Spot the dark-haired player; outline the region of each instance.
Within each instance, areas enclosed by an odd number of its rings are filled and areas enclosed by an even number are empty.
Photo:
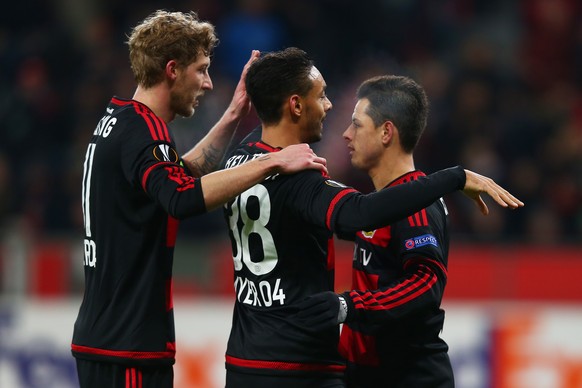
[[[448,355],[448,346],[439,335],[443,328],[444,312],[440,307],[447,279],[447,261],[449,245],[449,227],[448,212],[442,197],[417,212],[381,227],[363,228],[352,236],[355,241],[353,264],[353,290],[337,295],[332,290],[311,296],[299,305],[298,321],[305,325],[323,330],[344,321],[340,343],[340,351],[347,360],[347,386],[355,388],[386,386],[402,388],[454,388],[454,378]],[[351,124],[344,133],[354,166],[368,173],[378,194],[423,179],[426,175],[414,167],[413,152],[426,125],[428,110],[428,101],[423,88],[410,78],[399,76],[379,76],[366,81],[359,87]],[[482,211],[487,215],[487,208],[482,206]]]

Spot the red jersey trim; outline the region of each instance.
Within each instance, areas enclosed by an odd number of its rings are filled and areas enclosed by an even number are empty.
[[[273,147],[261,141],[253,143],[249,143],[249,145],[253,145],[259,148],[269,152],[276,152],[281,150],[283,148],[277,147]]]
[[[366,292],[360,296],[357,292],[352,292],[351,294],[356,308],[371,310],[389,310],[395,308],[408,302],[427,292],[436,283],[438,278],[431,268],[423,266],[426,272],[420,277],[417,273],[396,287],[380,292]]]
[[[136,101],[130,100],[124,100],[114,97],[111,100],[112,103],[119,106],[124,106],[129,105],[134,103]]]
[[[142,116],[148,127],[153,140],[171,142],[171,141],[167,125],[162,119],[155,115],[151,109],[145,105],[135,100],[123,100],[113,97],[110,103],[120,106],[132,105],[138,115]]]
[[[327,211],[326,218],[326,226],[330,231],[331,229],[331,220],[335,207],[340,200],[346,195],[353,192],[354,192],[358,191],[354,189],[345,189],[337,194],[330,203],[330,204]]]
[[[146,185],[149,175],[153,169],[159,166],[168,165],[174,165],[170,162],[161,162],[153,165],[148,168],[143,175],[142,180],[142,187],[145,192],[146,190]]]
[[[342,372],[346,369],[345,365],[329,364],[317,364],[299,363],[276,361],[252,360],[236,358],[232,356],[226,355],[226,363],[236,366],[249,368],[260,369],[292,370],[305,371],[330,372]]]
[[[414,170],[405,174],[398,178],[397,178],[386,186],[387,187],[391,187],[397,185],[415,180],[416,180],[420,177],[427,176],[423,172],[418,170]]]
[[[156,352],[132,351],[110,350],[90,347],[72,344],[71,347],[72,351],[82,353],[104,356],[109,356],[122,358],[137,359],[154,359],[175,358],[175,346],[172,344],[167,344],[168,349],[174,349],[170,351]]]
[[[170,248],[174,248],[179,226],[179,220],[171,216],[168,216],[167,230],[166,237],[166,246]]]
[[[410,265],[416,264],[420,264],[428,262],[438,267],[447,278],[448,276],[447,268],[441,263],[435,260],[424,258],[414,258],[416,259],[411,259],[406,262],[403,269],[407,269]]]
[[[334,270],[335,268],[335,248],[334,241],[333,237],[328,239],[327,248],[327,270]]]
[[[169,134],[166,123],[157,116],[146,106],[136,101],[133,101],[133,106],[137,114],[139,114],[144,120],[150,131],[153,140],[159,140],[169,142],[171,142]]]

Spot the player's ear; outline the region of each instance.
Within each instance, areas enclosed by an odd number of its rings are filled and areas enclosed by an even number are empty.
[[[302,111],[303,107],[303,104],[299,95],[294,95],[290,97],[289,102],[289,107],[292,115],[297,117],[301,116]]]
[[[175,60],[171,60],[167,62],[165,69],[165,73],[167,78],[173,80],[177,79],[177,69],[178,65],[176,61]]]
[[[396,129],[392,121],[385,121],[383,125],[382,126],[382,141],[384,145],[386,145],[390,144],[393,140],[395,135]]]

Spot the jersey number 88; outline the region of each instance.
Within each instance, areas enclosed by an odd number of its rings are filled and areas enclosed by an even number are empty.
[[[271,212],[271,203],[268,191],[263,185],[257,184],[241,194],[230,203],[225,205],[229,220],[229,224],[233,242],[233,258],[235,271],[241,270],[244,264],[254,275],[263,275],[272,271],[278,262],[278,255],[272,235],[266,226],[269,221]],[[261,252],[255,247],[251,250],[249,241],[252,237],[254,241],[260,241],[262,249],[262,260],[259,260]]]

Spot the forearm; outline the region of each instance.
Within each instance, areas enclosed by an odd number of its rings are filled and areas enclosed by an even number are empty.
[[[336,218],[334,231],[347,232],[358,230],[372,230],[393,223],[426,207],[446,194],[463,188],[465,181],[465,173],[461,167],[455,167],[436,172],[426,177],[422,177],[417,180],[385,189],[378,192],[366,195],[353,196],[344,203],[339,210]]]
[[[224,156],[224,154],[232,139],[235,131],[240,121],[240,117],[238,117],[233,109],[228,109],[220,119],[207,134],[204,138],[199,141],[196,145],[182,156],[184,162],[192,174],[196,177],[200,177],[216,170]]]
[[[244,191],[258,183],[262,182],[267,177],[277,172],[279,165],[271,155],[267,154],[259,158],[233,168],[218,171],[202,176],[201,182],[205,205],[208,211],[212,210],[226,203]]]

